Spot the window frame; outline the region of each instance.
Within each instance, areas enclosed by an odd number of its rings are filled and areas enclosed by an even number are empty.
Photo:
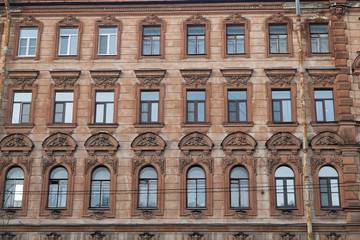
[[[230,209],[250,209],[250,175],[247,169],[244,167],[240,165],[236,165],[231,168],[229,172],[229,190]],[[236,181],[236,185],[237,183],[239,187],[239,193],[237,190],[237,192],[239,195],[239,206],[233,207],[232,204],[233,199],[232,196],[232,187],[233,181]],[[242,180],[247,180],[247,186],[244,186],[247,188],[248,206],[242,206],[241,201],[242,197],[241,190],[240,190],[243,186],[241,183]],[[246,178],[232,178],[231,175],[232,171],[233,171],[237,168],[241,168],[246,170],[248,177]]]
[[[57,209],[66,208],[66,204],[65,202],[65,207],[61,206],[58,206],[59,204],[60,193],[62,192],[60,189],[61,183],[59,182],[63,181],[66,181],[66,199],[67,201],[67,196],[69,192],[68,190],[69,188],[68,184],[69,182],[69,174],[67,171],[67,169],[61,166],[56,166],[58,167],[54,167],[49,173],[49,177],[48,175],[49,181],[48,195],[47,202],[47,208],[52,209]],[[58,168],[64,168],[67,174],[67,178],[55,179],[51,178],[51,175],[54,170]],[[51,185],[55,185],[57,186],[56,197],[56,206],[51,207],[49,206],[50,198],[50,187]],[[54,180],[58,180],[59,181],[58,183],[54,184]]]
[[[98,126],[103,125],[105,126],[116,125],[118,120],[118,113],[117,108],[118,110],[119,92],[119,88],[117,87],[105,87],[107,88],[101,87],[97,87],[93,86],[92,88],[91,97],[91,104],[90,115],[89,124],[97,125]],[[98,93],[99,92],[112,92],[114,93],[113,110],[113,122],[109,123],[103,122],[95,122],[96,114],[96,93]]]
[[[305,38],[307,47],[306,48],[306,52],[305,56],[307,57],[311,57],[320,56],[318,57],[327,56],[334,56],[334,43],[332,27],[330,25],[331,23],[329,19],[319,18],[320,17],[313,19],[307,18],[304,23],[305,33]],[[311,40],[310,25],[327,25],[328,35],[328,42],[329,52],[327,53],[313,53],[311,47]]]
[[[326,165],[319,168],[319,172],[324,167],[330,167],[334,169],[337,172],[338,176],[336,177],[320,177],[319,175],[319,184],[320,202],[320,208],[325,210],[330,209],[341,209],[341,197],[339,179],[339,174],[336,169],[331,166]],[[339,206],[335,206],[332,204],[333,200],[333,198],[331,195],[333,192],[331,190],[332,187],[329,186],[331,186],[331,182],[330,181],[335,179],[336,181],[337,179],[337,186],[338,194]],[[329,206],[326,206],[328,207],[322,205],[321,194],[322,196],[321,187],[321,180],[326,180],[326,184],[327,192],[326,192],[328,203],[329,201]]]
[[[55,39],[54,56],[54,60],[61,59],[80,59],[81,48],[82,36],[82,31],[83,23],[80,21],[75,17],[69,15],[58,22],[57,21],[55,32]],[[60,40],[60,29],[62,28],[77,28],[78,30],[77,43],[77,50],[76,55],[61,55],[59,54]]]
[[[265,20],[265,30],[266,56],[267,58],[274,57],[292,57],[294,56],[293,47],[293,39],[292,35],[293,27],[293,23],[292,19],[286,16],[285,16],[281,13],[276,13]],[[287,33],[287,53],[271,53],[270,50],[270,25],[286,25]]]
[[[13,166],[12,168],[9,168],[5,175],[4,192],[4,196],[2,200],[2,205],[3,209],[21,209],[23,205],[24,187],[25,177],[25,173],[23,169],[21,167],[17,166]],[[7,192],[11,192],[6,190],[7,182],[10,181],[15,181],[13,180],[17,181],[22,180],[23,183],[22,184],[23,189],[21,193],[22,196],[21,201],[21,206],[19,207],[15,207],[14,205],[15,201],[15,197],[12,202],[12,206],[6,207],[5,208],[4,204],[6,201],[5,197]],[[17,169],[15,168],[19,168],[22,172],[24,176],[22,177],[24,178],[9,179],[8,176],[9,172],[13,169]],[[11,196],[14,192],[15,194],[16,196],[16,187],[15,187],[14,191],[13,190],[10,194]],[[15,185],[15,186],[17,186],[16,182]]]
[[[186,90],[186,123],[189,124],[198,124],[205,123],[206,121],[206,117],[207,113],[206,108],[207,110],[206,101],[207,97],[206,94],[206,90],[200,90],[195,89],[197,90]],[[188,97],[188,93],[191,92],[203,92],[205,95],[204,100],[189,100]],[[203,103],[204,105],[204,121],[199,121],[199,110],[198,112],[199,104]],[[189,103],[193,103],[194,105],[194,121],[189,121]]]
[[[70,124],[75,122],[73,122],[74,106],[74,99],[75,101],[74,95],[74,91],[69,90],[71,91],[65,90],[61,91],[55,90],[54,93],[54,103],[53,101],[54,108],[52,122],[54,124]],[[56,101],[56,97],[57,93],[72,93],[73,95],[73,100],[71,101]],[[55,106],[58,104],[62,104],[63,108],[62,112],[62,118],[61,122],[55,122],[55,116],[57,112],[56,111],[57,107]],[[66,117],[66,113],[67,105],[68,103],[72,103],[72,122],[65,122]]]
[[[285,111],[283,107],[283,102],[286,101],[290,101],[290,105],[292,105],[291,102],[292,104],[291,94],[291,90],[285,89],[272,89],[271,92],[271,101],[272,115],[272,119],[274,123],[290,123],[294,121],[289,121],[285,122],[284,119],[284,111]],[[272,97],[274,91],[283,92],[289,92],[290,98],[282,99],[284,98],[278,99],[274,99],[273,96]],[[280,121],[275,121],[274,118],[275,113],[274,110],[274,105],[276,102],[279,103],[280,109]],[[291,114],[293,110],[294,109],[291,109]],[[291,120],[293,120],[292,118]]]
[[[222,52],[223,58],[234,57],[244,57],[249,58],[250,56],[250,20],[245,18],[238,13],[236,13],[229,16],[222,21]],[[244,27],[244,53],[238,54],[228,54],[227,37],[227,27],[229,26],[240,26]]]
[[[111,190],[110,192],[111,178],[111,174],[110,170],[106,167],[102,166],[99,166],[91,170],[90,189],[90,198],[89,203],[90,201],[89,209],[109,209],[110,207],[110,196]],[[94,182],[98,182],[100,183],[99,198],[99,206],[92,206],[92,196],[93,192],[92,190]],[[93,179],[93,175],[96,170],[100,169],[101,168],[105,168],[108,172],[110,176],[109,179],[103,180],[104,179],[99,180],[97,179]],[[103,193],[107,190],[104,190],[102,189],[103,185],[101,185],[105,182],[108,182],[109,184],[109,191],[108,195],[109,199],[109,205],[107,206],[102,206],[102,199]]]
[[[140,115],[139,123],[142,124],[155,124],[159,123],[159,116],[160,95],[160,91],[158,90],[140,90],[140,96],[139,117]],[[159,98],[156,102],[156,100],[142,100],[142,93],[144,93],[145,92],[157,92],[159,97]],[[153,108],[152,105],[153,103],[157,103],[158,104],[158,108],[157,110],[158,114],[157,119],[158,121],[152,121],[151,119],[152,115]],[[145,103],[149,104],[148,105],[148,107],[147,118],[151,121],[142,121],[142,117],[143,111],[142,105]]]
[[[151,14],[142,20],[138,22],[138,28],[137,26],[138,35],[137,33],[138,39],[138,53],[137,55],[138,59],[147,58],[158,58],[162,59],[165,58],[165,39],[166,23],[164,20],[153,14]],[[159,55],[144,55],[143,52],[143,37],[144,39],[143,33],[143,29],[147,27],[159,27],[160,29]]]
[[[122,25],[122,21],[119,20],[114,17],[109,15],[110,16],[105,16],[95,22],[94,46],[93,51],[93,58],[96,59],[120,59],[121,53],[121,41]],[[116,46],[116,54],[112,55],[102,54],[98,55],[99,47],[100,28],[109,28],[113,27],[118,29],[116,34],[117,38]]]
[[[183,34],[183,39],[182,54],[183,58],[210,58],[210,21],[207,19],[198,14],[195,14],[184,21],[183,24],[182,30]],[[195,27],[197,26],[203,26],[204,28],[204,54],[188,54],[188,28],[191,27]]]
[[[317,123],[332,123],[336,121],[335,116],[335,108],[334,93],[333,89],[329,88],[317,89],[319,88],[314,88],[313,92],[314,98],[313,98],[314,103],[315,119]],[[328,121],[326,120],[326,116],[325,101],[330,101],[328,100],[332,100],[333,106],[333,114],[334,120],[332,121]],[[332,98],[326,98],[316,99],[315,96],[315,92],[317,91],[331,91],[332,93]],[[318,111],[317,106],[317,102],[321,102],[322,104],[323,111],[322,112],[324,121],[319,121],[317,118],[317,113]]]
[[[207,191],[206,180],[206,174],[205,170],[201,167],[197,165],[195,165],[188,168],[186,174],[186,209],[193,210],[200,210],[207,209],[206,193],[208,190]],[[196,200],[195,205],[197,206],[193,207],[189,206],[189,181],[195,181],[196,188],[195,193],[196,197],[195,198]],[[201,179],[204,183],[204,188],[205,192],[203,194],[205,199],[204,203],[204,207],[198,206],[200,204],[198,198],[198,181],[201,181]],[[202,170],[203,170],[205,176],[204,178],[200,177],[196,178],[189,178],[188,174],[191,169],[195,169],[193,168],[199,168]]]
[[[34,18],[30,16],[20,21],[15,23],[15,39],[14,52],[13,59],[26,59],[39,60],[40,58],[40,50],[41,38],[43,30],[43,23]],[[37,36],[36,48],[35,55],[33,56],[18,56],[19,52],[20,38],[20,34],[21,28],[37,28],[38,31]]]
[[[275,195],[276,209],[281,210],[290,210],[297,209],[296,194],[295,187],[296,189],[295,178],[295,174],[291,168],[291,167],[285,165],[281,165],[275,169],[274,175],[275,185]],[[288,205],[289,187],[287,184],[288,179],[289,180],[292,180],[294,184],[293,187],[294,191],[293,195],[294,193],[295,206]],[[293,173],[293,177],[276,177],[276,172],[280,167],[285,167],[289,168],[292,172]],[[279,180],[283,181],[282,182],[282,187],[284,199],[284,206],[279,206],[278,203],[279,200],[277,196],[278,189],[277,182]]]
[[[225,87],[224,91],[225,93],[224,99],[225,101],[225,105],[226,107],[224,108],[225,112],[225,120],[224,122],[231,124],[242,124],[251,122],[252,119],[250,115],[249,117],[249,113],[251,112],[251,106],[250,108],[251,103],[249,103],[249,99],[251,99],[251,96],[247,96],[249,95],[249,87],[241,88]],[[228,97],[229,91],[245,91],[246,93],[246,101],[245,99],[246,107],[246,121],[237,121],[230,121],[229,114],[229,102],[233,102],[234,101],[229,101]],[[236,100],[236,103],[243,102],[245,101],[243,100]],[[238,117],[239,111],[238,113],[238,108],[236,112],[237,114],[237,119]]]

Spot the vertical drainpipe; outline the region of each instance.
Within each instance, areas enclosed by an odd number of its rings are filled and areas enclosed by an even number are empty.
[[[8,2],[8,0],[4,0],[6,15],[6,21],[5,36],[3,52],[1,69],[0,82],[0,117],[1,115],[2,106],[3,90],[3,84],[5,76],[6,64],[6,56],[7,58],[9,40],[10,30],[11,21],[10,10]]]
[[[302,138],[303,146],[303,163],[305,195],[306,222],[307,228],[307,240],[313,240],[312,220],[311,213],[311,207],[309,187],[310,183],[309,173],[308,150],[307,133],[306,114],[305,91],[304,78],[303,57],[302,42],[301,29],[300,6],[300,0],[296,0],[296,23],[297,31],[298,53],[299,80],[300,85],[301,105],[301,111],[302,115],[301,119],[301,124],[303,128],[303,140]]]

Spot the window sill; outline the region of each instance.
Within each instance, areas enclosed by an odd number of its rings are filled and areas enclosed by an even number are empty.
[[[230,207],[230,210],[237,211],[247,211],[252,209],[249,207]]]
[[[40,59],[36,56],[17,56],[16,55],[15,60],[28,59],[36,60]]]
[[[324,207],[320,208],[321,211],[332,212],[343,211],[344,209],[340,207],[335,207],[323,208]]]
[[[100,123],[89,123],[88,126],[90,128],[117,128],[119,124],[117,123],[106,124]]]
[[[210,127],[211,125],[211,123],[210,122],[206,122],[190,123],[182,122],[181,125],[181,127],[185,128],[198,127]]]
[[[195,54],[191,55],[187,54],[186,53],[185,58],[207,58],[210,57],[206,54]]]
[[[68,209],[66,208],[61,208],[51,207],[47,207],[44,209],[51,211],[64,211]]]
[[[76,128],[77,126],[77,124],[75,123],[48,123],[47,126],[49,128]]]
[[[30,129],[34,127],[35,125],[34,123],[22,124],[14,124],[8,123],[10,124],[6,124],[4,125],[5,129]]]
[[[300,124],[297,122],[267,122],[267,125],[270,127],[296,127]]]
[[[293,54],[289,53],[268,53],[267,56],[268,58],[275,57],[293,57]]]
[[[312,127],[337,127],[339,126],[339,122],[335,121],[331,122],[319,122],[311,121],[310,123]]]
[[[232,54],[228,54],[226,53],[224,57],[227,58],[240,57],[244,58],[244,57],[248,58],[251,56],[247,53]]]
[[[102,208],[98,208],[90,207],[89,210],[92,211],[96,212],[97,211],[108,211],[111,209],[107,207]]]
[[[276,207],[276,210],[285,212],[290,211],[295,211],[299,209],[295,207]]]
[[[119,55],[98,55],[94,56],[95,61],[97,59],[118,59],[119,57]]]
[[[134,123],[134,127],[137,128],[160,128],[164,127],[164,123]]]
[[[252,122],[224,122],[223,125],[225,127],[251,127],[255,124]]]

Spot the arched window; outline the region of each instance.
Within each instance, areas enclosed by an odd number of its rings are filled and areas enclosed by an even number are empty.
[[[68,174],[67,170],[63,167],[58,167],[54,169],[50,172],[49,188],[48,207],[51,208],[65,208],[66,206],[67,193],[68,179]]]
[[[249,207],[249,177],[248,173],[246,169],[242,167],[236,167],[231,170],[230,177],[230,193],[231,205],[229,205],[233,208],[245,208]]]
[[[295,187],[295,177],[294,173],[291,168],[290,168],[286,166],[280,166],[275,172],[276,194],[276,207],[279,208],[296,208]]]
[[[141,208],[156,208],[157,206],[157,192],[158,176],[156,170],[152,167],[146,167],[141,170],[139,178],[139,199],[138,206]]]
[[[205,171],[200,167],[193,167],[188,171],[187,176],[187,207],[190,208],[205,208],[206,206],[206,178]]]
[[[110,174],[109,170],[105,167],[99,167],[94,170],[92,174],[91,183],[91,192],[90,207],[95,208],[109,208],[110,186]]]
[[[19,167],[15,167],[11,169],[10,170],[7,174],[5,186],[4,202],[3,207],[6,208],[21,208],[22,206],[23,193],[24,181],[24,174],[23,170]]]
[[[338,173],[333,167],[327,166],[325,166],[320,169],[319,174],[320,193],[320,197],[321,207],[324,208],[333,208],[340,207],[339,183],[339,178]]]

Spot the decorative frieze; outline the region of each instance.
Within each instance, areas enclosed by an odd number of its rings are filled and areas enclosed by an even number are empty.
[[[8,72],[8,76],[12,81],[9,86],[21,88],[27,87],[31,87],[34,86],[36,80],[39,74],[39,71],[35,70],[23,70],[19,71],[10,71]]]
[[[225,77],[227,86],[228,85],[233,85],[237,86],[244,85],[248,85],[249,82],[248,82],[251,77],[253,70],[254,69],[246,68],[227,68],[225,69],[220,69],[221,72],[224,77]]]
[[[212,70],[210,69],[181,69],[180,72],[185,81],[185,85],[193,86],[206,85],[207,82],[211,74]]]
[[[336,77],[339,71],[339,68],[308,68],[307,71],[312,80],[312,84],[315,85],[326,86],[330,86],[335,84]]]
[[[142,233],[144,234],[140,234],[134,237],[134,240],[158,240],[158,236],[154,234],[146,233]]]
[[[139,69],[134,71],[136,75],[136,76],[140,82],[139,85],[142,86],[159,86],[164,77],[166,73],[166,70],[160,69]]]
[[[93,77],[94,83],[91,85],[98,87],[100,86],[105,88],[106,87],[112,87],[117,86],[120,84],[117,82],[122,70],[91,70],[90,72],[92,79]]]
[[[265,68],[264,70],[266,75],[269,79],[270,81],[266,84],[273,85],[282,86],[291,85],[292,83],[292,81],[296,73],[296,69],[294,68]]]
[[[268,148],[274,155],[279,150],[290,150],[295,153],[301,148],[301,141],[296,137],[292,134],[288,132],[280,132],[275,134],[266,142],[267,149]]]
[[[71,87],[79,85],[80,84],[76,83],[81,73],[81,71],[79,70],[52,70],[54,71],[50,71],[50,74],[53,80],[54,80],[54,84],[52,84],[56,87],[60,87],[59,86],[66,88],[64,87]]]

